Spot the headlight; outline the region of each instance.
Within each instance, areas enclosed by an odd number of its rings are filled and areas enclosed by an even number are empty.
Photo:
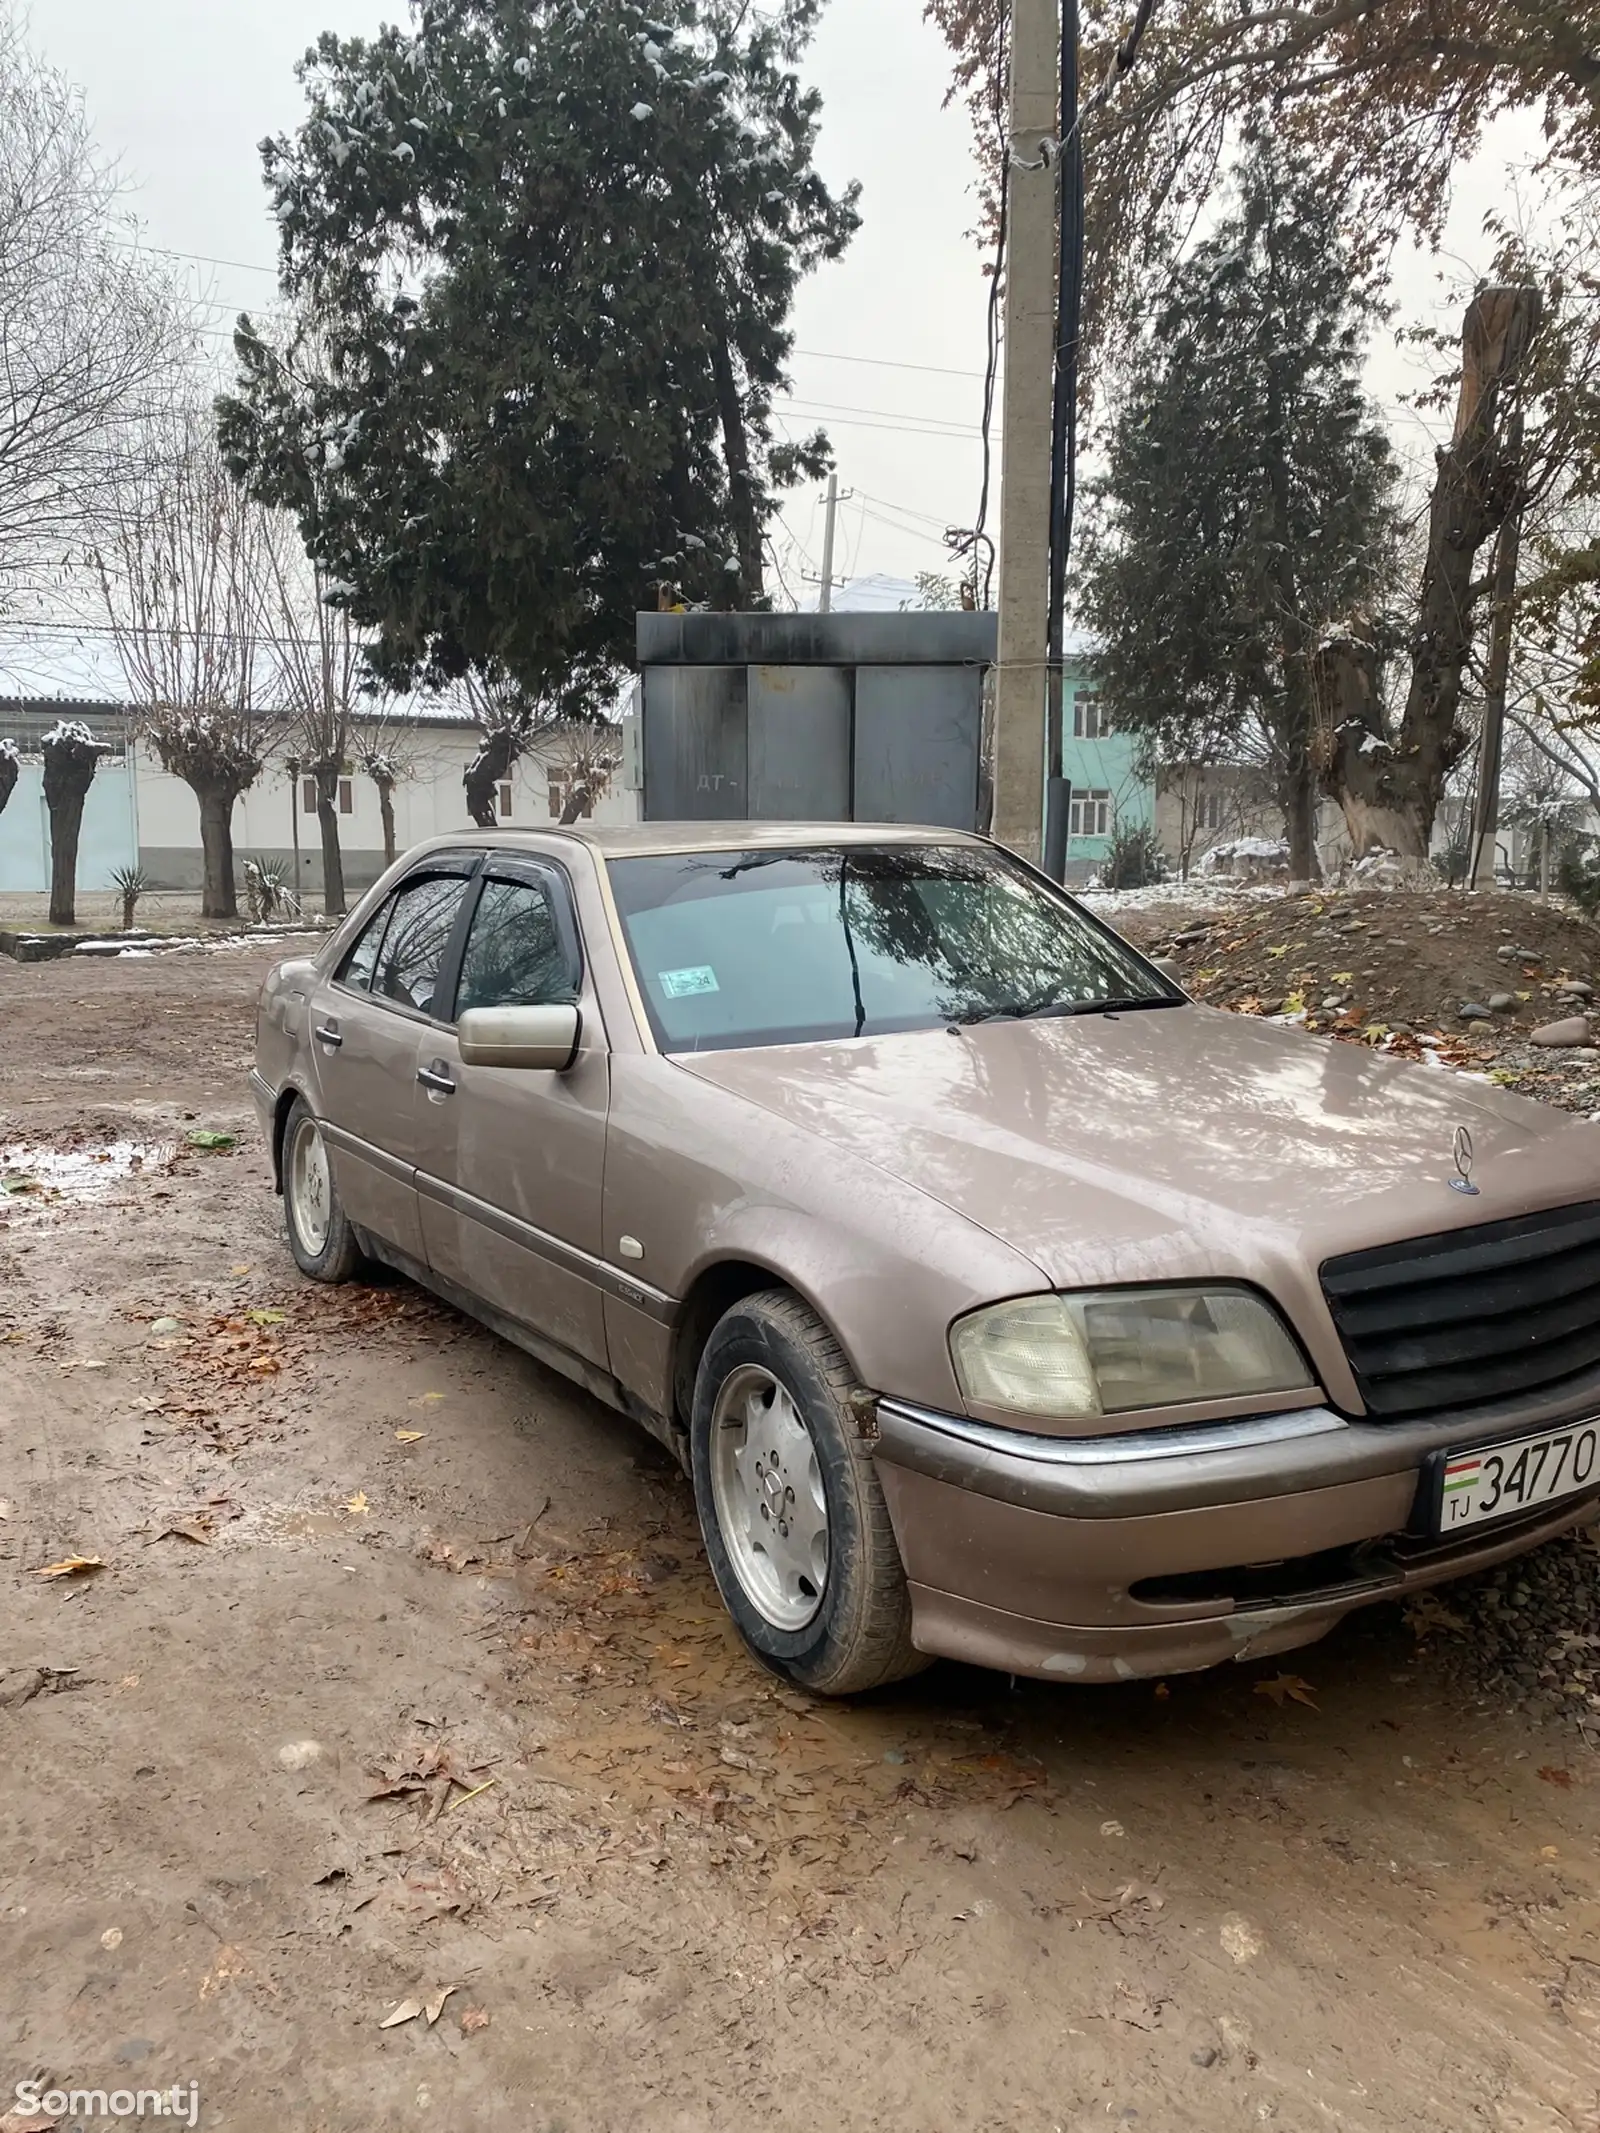
[[[1314,1390],[1314,1381],[1291,1333],[1272,1308],[1248,1289],[1219,1285],[1116,1290],[1027,1298],[982,1309],[957,1322],[951,1332],[952,1355],[962,1392],[972,1402],[1038,1416],[1095,1416],[1202,1401]]]

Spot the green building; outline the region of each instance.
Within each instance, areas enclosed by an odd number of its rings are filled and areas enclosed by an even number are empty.
[[[1154,782],[1138,770],[1135,740],[1111,730],[1094,675],[1094,640],[1082,633],[1070,633],[1068,641],[1063,693],[1063,770],[1072,787],[1066,879],[1080,885],[1096,874],[1109,856],[1116,831],[1155,823]]]

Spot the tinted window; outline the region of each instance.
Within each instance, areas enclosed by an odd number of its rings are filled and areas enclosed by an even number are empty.
[[[468,931],[456,1004],[457,1016],[471,1008],[576,1002],[578,996],[575,971],[557,923],[553,885],[493,880],[486,881]]]
[[[861,847],[834,850],[698,853],[613,861],[608,868],[632,959],[658,1041],[668,1052],[808,1041],[926,1028],[962,1022],[1180,1003],[1181,996],[1132,949],[1089,919],[1063,895],[992,849],[964,846]]]
[[[365,991],[370,990],[385,927],[393,907],[393,898],[385,901],[363,930],[337,972],[336,982],[353,989]]]
[[[468,884],[461,877],[421,877],[404,884],[393,899],[392,917],[383,942],[372,993],[435,1015],[434,994],[444,954]]]

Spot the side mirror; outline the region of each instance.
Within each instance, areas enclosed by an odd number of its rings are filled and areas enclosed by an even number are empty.
[[[560,1072],[570,1067],[577,1053],[581,1026],[579,1010],[574,1004],[490,1007],[470,1009],[461,1015],[457,1031],[460,1061],[465,1065]]]

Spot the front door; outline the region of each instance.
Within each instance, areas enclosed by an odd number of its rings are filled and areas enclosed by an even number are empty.
[[[316,985],[309,1004],[317,1105],[342,1204],[351,1222],[420,1262],[426,1257],[416,1194],[417,1120],[423,1093],[416,1077],[439,1027],[435,996],[441,984],[453,981],[452,945],[476,860],[428,862],[397,885],[330,977]]]
[[[423,1234],[431,1269],[571,1353],[604,1367],[606,1344],[599,1260],[609,1057],[597,1002],[585,977],[570,889],[559,866],[497,853],[487,860],[468,919],[450,1022],[472,1007],[578,1003],[581,1020],[579,1051],[565,1073],[463,1065],[452,1027],[425,1044],[416,1177]]]

